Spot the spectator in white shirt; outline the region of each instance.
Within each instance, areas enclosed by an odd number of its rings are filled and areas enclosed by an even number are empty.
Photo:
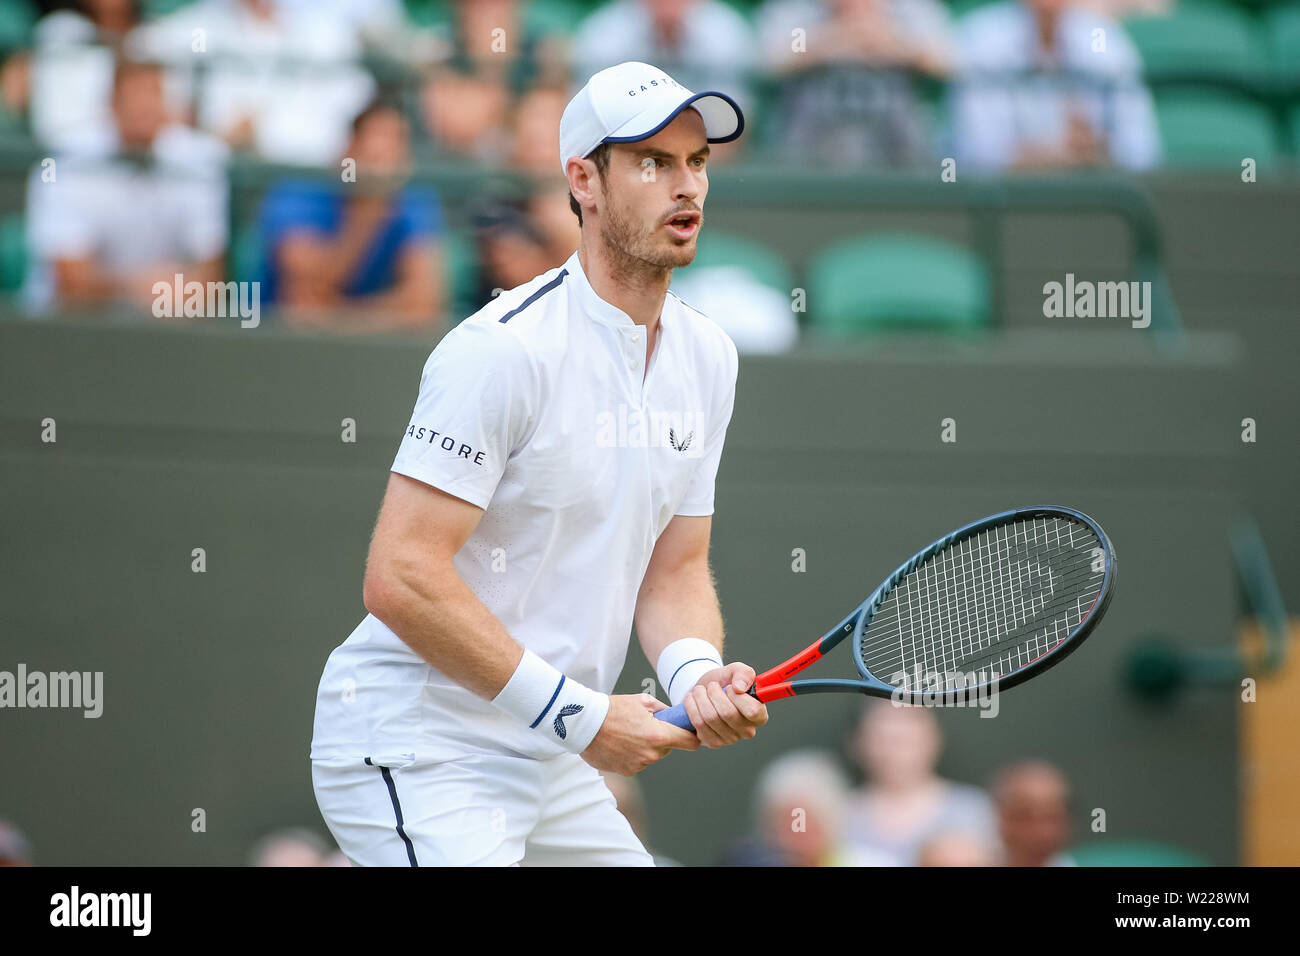
[[[101,126],[110,121],[110,105],[116,56],[125,38],[138,22],[138,3],[133,0],[81,0],[77,9],[62,9],[49,13],[38,22],[34,32],[31,62],[30,119],[33,134],[44,145],[60,148],[73,141],[92,126]]]
[[[864,709],[854,742],[854,753],[868,777],[866,785],[852,796],[846,821],[846,838],[850,844],[891,858],[897,866],[918,865],[922,849],[938,837],[956,831],[995,841],[996,823],[991,799],[977,787],[944,779],[935,771],[942,747],[942,736],[934,708],[894,705],[892,701],[870,700]]]
[[[951,18],[940,0],[770,0],[759,10],[758,27],[765,68],[780,84],[779,103],[768,125],[769,145],[788,162],[857,169],[915,165],[931,159],[935,137],[919,95],[916,79],[946,80],[956,59]]]
[[[294,165],[324,165],[333,163],[349,141],[352,120],[375,95],[375,81],[359,64],[362,47],[359,31],[344,17],[314,14],[311,9],[296,4],[285,8],[270,0],[199,0],[132,32],[127,49],[134,55],[167,63],[171,68],[170,82],[193,100],[197,127],[221,137],[234,148],[251,150],[266,160]]]
[[[584,20],[573,40],[571,54],[575,76],[587,77],[602,69],[626,61],[645,61],[663,69],[692,91],[726,90],[748,111],[751,100],[746,90],[748,70],[754,65],[755,41],[752,29],[743,15],[720,0],[613,0]],[[733,150],[715,145],[710,158],[715,160]]]
[[[25,295],[28,305],[39,311],[52,307],[127,306],[132,317],[150,319],[154,283],[182,274],[185,281],[206,282],[220,280],[228,232],[228,190],[224,167],[227,150],[217,139],[170,121],[164,101],[162,68],[156,65],[123,62],[117,67],[112,91],[112,125],[88,129],[53,161],[35,168],[29,180],[27,218],[33,260]]]
[[[1150,169],[1159,163],[1160,147],[1153,102],[1141,79],[1142,65],[1135,47],[1117,23],[1069,0],[1011,0],[976,10],[961,21],[962,60],[955,97],[954,138],[958,163],[979,170],[1050,169],[1112,165],[1134,171]]]

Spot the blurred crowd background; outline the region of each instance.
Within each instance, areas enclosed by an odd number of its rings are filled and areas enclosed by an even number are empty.
[[[1135,175],[1166,168],[1237,166],[1244,155],[1266,168],[1291,165],[1300,146],[1300,3],[1218,0],[373,0],[76,0],[60,3],[0,0],[0,167],[26,179],[25,201],[0,221],[0,294],[25,315],[89,314],[98,320],[152,321],[159,280],[259,282],[262,314],[291,327],[343,332],[414,331],[438,335],[505,289],[563,262],[576,246],[578,229],[556,159],[562,107],[592,72],[629,58],[654,62],[691,89],[732,93],[747,112],[747,135],[713,151],[715,177],[730,163],[843,174],[907,170],[938,179],[946,158],[961,175],[1106,170]],[[706,229],[700,248],[707,265],[679,279],[707,313],[715,302],[745,303],[713,311],[745,351],[780,351],[794,344],[807,320],[793,311],[780,252]],[[956,249],[927,263],[932,272],[980,269]],[[446,187],[448,170],[467,170],[466,188]]]
[[[890,192],[912,181],[1014,179],[1024,198],[1031,183],[1070,179],[1050,229],[1068,233],[1077,205],[1134,202],[1116,187],[1160,177],[1210,175],[1239,184],[1245,158],[1282,185],[1300,183],[1300,3],[1295,0],[226,0],[82,0],[60,3],[0,0],[0,198],[0,319],[142,325],[196,321],[157,315],[159,281],[258,283],[263,326],[317,334],[400,333],[434,340],[496,295],[562,263],[577,248],[578,226],[557,161],[561,110],[593,71],[631,58],[655,63],[691,89],[729,92],[744,106],[746,134],[711,153],[713,186],[744,176],[765,194],[766,227],[799,210],[800,188],[869,178]],[[1081,850],[1089,808],[1071,803],[1072,781],[1050,760],[1016,760],[982,780],[949,781],[938,774],[943,735],[930,712],[871,704],[841,743],[784,753],[764,768],[752,793],[748,839],[708,849],[714,862],[738,865],[1047,865],[1200,862],[1169,844]],[[744,352],[786,352],[821,326],[857,336],[884,323],[904,331],[994,326],[1002,316],[985,247],[923,232],[931,197],[914,193],[900,232],[864,220],[796,260],[788,246],[813,243],[752,229],[729,211],[703,230],[697,264],[674,277],[677,291],[724,326]],[[1238,235],[1221,250],[1210,235],[1184,254],[1182,281],[1205,329],[1245,328],[1262,362],[1293,363],[1269,336],[1294,326],[1294,248],[1265,235],[1267,256]],[[246,851],[249,865],[334,865],[343,862],[318,821],[292,815]],[[41,862],[35,812],[0,805],[0,864]],[[1057,280],[1092,253],[1067,241],[1020,291],[1021,312],[1036,313],[1043,274]],[[610,778],[611,789],[651,850],[658,845],[637,780]],[[1272,504],[1294,508],[1292,471],[1263,462],[1255,471],[1278,484]],[[1280,389],[1275,404],[1232,406],[1232,421],[1249,412],[1272,426],[1293,403]],[[1240,194],[1218,195],[1203,221],[1229,224]],[[1180,215],[1201,201],[1192,191],[1165,200]],[[791,290],[809,286],[809,314],[791,310]],[[1172,216],[1134,246],[1193,220]],[[1253,376],[1263,390],[1280,380],[1273,364]],[[1079,190],[1091,176],[1113,192]],[[1257,209],[1251,221],[1283,229]]]
[[[1004,765],[982,786],[945,779],[936,772],[944,741],[934,711],[924,707],[900,707],[875,699],[864,706],[841,751],[806,749],[789,750],[763,768],[751,793],[750,836],[715,849],[713,865],[741,867],[869,866],[974,867],[998,866],[1053,867],[1136,865],[1159,866],[1206,865],[1207,861],[1174,846],[1152,842],[1083,845],[1087,836],[1078,830],[1087,813],[1072,800],[1070,784],[1063,772],[1049,760],[1023,759]],[[265,834],[248,850],[247,865],[264,867],[349,866],[347,858],[314,826],[288,826]],[[604,774],[620,808],[659,866],[682,865],[657,850],[638,779]],[[37,861],[28,840],[14,825],[0,820],[0,866],[31,866]]]

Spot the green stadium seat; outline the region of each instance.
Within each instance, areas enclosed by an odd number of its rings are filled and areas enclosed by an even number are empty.
[[[781,254],[761,242],[739,235],[723,232],[715,232],[707,228],[701,233],[696,257],[691,266],[677,271],[687,276],[693,268],[708,268],[730,266],[742,267],[759,282],[778,291],[784,296],[789,296],[796,284],[789,264]]]
[[[996,2],[1001,2],[1001,0],[948,0],[948,5],[950,12],[953,17],[958,19],[975,10]]]
[[[1269,40],[1272,69],[1275,75],[1291,82],[1300,82],[1300,2],[1275,6],[1264,14],[1265,32]]]
[[[1159,843],[1143,841],[1117,841],[1112,840],[1093,846],[1072,847],[1067,853],[1081,867],[1167,867],[1208,866],[1208,861],[1196,854],[1179,848]]]
[[[780,116],[783,86],[780,80],[757,72],[751,76],[750,88],[751,100],[745,112],[745,128],[743,140],[746,151],[760,152],[776,148],[779,144],[777,140],[781,131],[779,122],[774,124],[773,119]]]
[[[1268,166],[1276,162],[1281,151],[1272,112],[1253,99],[1226,91],[1206,90],[1172,90],[1157,93],[1156,100],[1158,123],[1164,148],[1166,167],[1239,167],[1245,157],[1253,158],[1259,166]]]
[[[1136,45],[1143,61],[1146,77],[1155,80],[1183,77],[1196,77],[1228,81],[1249,82],[1259,74],[1267,60],[1267,49],[1258,35],[1252,16],[1240,9],[1222,4],[1184,3],[1170,16],[1133,18],[1125,21],[1124,28]]]
[[[445,257],[445,276],[448,286],[446,298],[449,321],[450,325],[455,325],[467,317],[482,304],[475,300],[479,290],[479,267],[477,247],[473,240],[459,230],[449,228],[441,238]]]
[[[756,18],[758,6],[761,4],[756,0],[720,0],[726,5],[730,7],[745,17],[752,25]]]
[[[21,213],[14,213],[0,220],[0,294],[7,296],[14,296],[23,285],[27,268],[27,248],[25,216]]]
[[[524,11],[524,22],[539,34],[568,36],[574,33],[581,22],[590,12],[587,6],[575,0],[530,0]]]
[[[983,329],[989,321],[990,283],[986,266],[969,250],[945,240],[913,234],[881,234],[855,237],[838,242],[819,253],[810,268],[808,310],[811,325],[837,335],[893,330],[962,332]]]
[[[181,8],[192,4],[195,0],[145,0],[141,5],[142,18],[146,20],[154,20],[172,13]]]
[[[450,22],[450,12],[441,0],[404,0],[403,4],[407,18],[414,26],[422,28],[441,28],[447,26]]]
[[[235,230],[230,246],[229,253],[228,272],[234,281],[244,282],[261,281],[264,265],[263,259],[264,251],[258,222],[254,219]]]
[[[27,0],[3,0],[0,4],[0,53],[30,46],[33,30],[37,17],[36,8]]]

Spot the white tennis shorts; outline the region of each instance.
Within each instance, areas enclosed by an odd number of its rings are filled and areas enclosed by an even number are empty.
[[[573,866],[653,866],[653,861],[633,832],[598,771],[573,753],[542,760],[490,754],[473,754],[450,761],[422,764],[409,757],[313,760],[313,785],[320,810],[341,851],[358,866],[461,866],[478,865]]]

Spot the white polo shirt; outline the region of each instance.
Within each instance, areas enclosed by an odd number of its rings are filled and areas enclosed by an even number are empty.
[[[736,347],[719,326],[669,292],[662,309],[659,337],[646,374],[646,330],[593,292],[575,254],[562,266],[502,294],[446,335],[430,355],[392,469],[486,509],[482,519],[454,560],[455,569],[515,640],[587,687],[611,693],[627,655],[637,594],[656,541],[674,515],[704,516],[713,513],[714,482],[733,405],[738,364]],[[477,751],[551,757],[564,751],[430,666],[371,614],[329,658],[319,689],[312,759],[413,754],[420,760],[442,760]]]

